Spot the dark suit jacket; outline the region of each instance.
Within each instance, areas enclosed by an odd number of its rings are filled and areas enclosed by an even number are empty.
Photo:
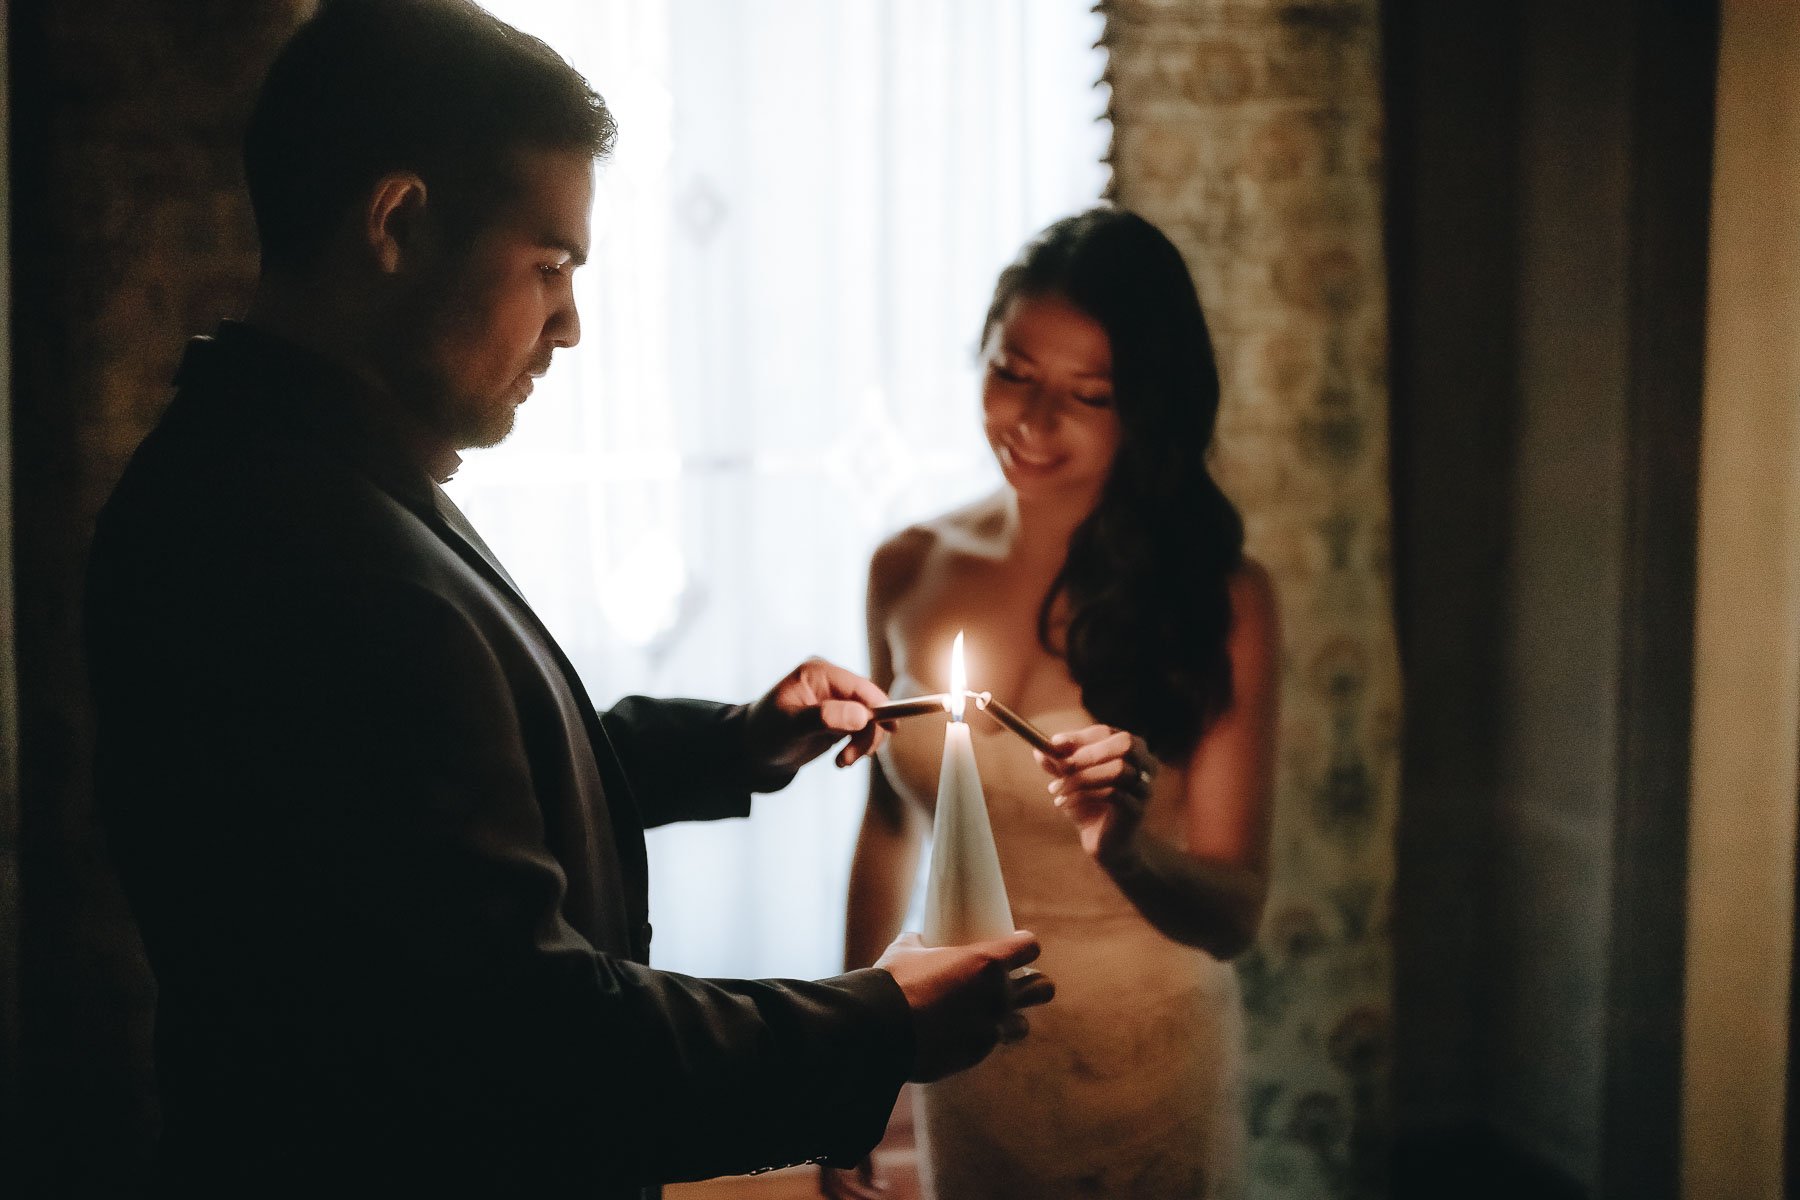
[[[86,612],[98,717],[97,785],[103,816],[160,985],[156,1050],[165,1115],[163,1181],[175,1192],[230,1185],[244,1195],[309,1188],[626,1196],[645,1186],[824,1157],[851,1161],[876,1142],[912,1056],[911,1020],[894,980],[878,970],[817,982],[699,980],[649,969],[644,825],[746,814],[750,792],[787,781],[750,778],[742,751],[743,710],[695,701],[630,700],[597,715],[567,659],[441,489],[369,421],[354,380],[256,329],[230,324],[191,347],[166,416],[140,449],[99,521]]]

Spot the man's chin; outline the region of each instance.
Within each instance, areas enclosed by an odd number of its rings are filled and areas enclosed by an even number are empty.
[[[496,421],[477,434],[477,440],[467,445],[470,450],[490,450],[513,435],[513,415],[509,411],[504,422]]]
[[[509,407],[502,413],[497,413],[477,427],[472,427],[467,431],[461,449],[486,449],[499,445],[512,433],[516,420],[516,410]]]

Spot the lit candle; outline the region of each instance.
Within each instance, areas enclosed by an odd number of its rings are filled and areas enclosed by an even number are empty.
[[[962,633],[958,633],[953,648],[948,699],[951,719],[946,728],[924,914],[923,941],[932,946],[958,945],[1009,934],[1015,930],[973,750],[970,728],[963,719],[967,696]]]

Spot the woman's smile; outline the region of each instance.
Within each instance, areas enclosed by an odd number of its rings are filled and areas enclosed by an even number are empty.
[[[1025,450],[1011,443],[1003,443],[1002,451],[1007,460],[1006,464],[1019,471],[1031,474],[1047,474],[1055,471],[1067,461],[1067,455]]]

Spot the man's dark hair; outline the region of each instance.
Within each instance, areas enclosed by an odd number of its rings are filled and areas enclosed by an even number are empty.
[[[600,157],[610,150],[616,127],[601,97],[553,49],[464,0],[325,0],[318,15],[298,30],[281,51],[264,82],[245,137],[245,171],[266,270],[299,265],[325,245],[336,225],[382,175],[397,170],[413,170],[426,182],[433,206],[459,233],[476,230],[510,192],[514,157],[520,150],[570,150]]]

